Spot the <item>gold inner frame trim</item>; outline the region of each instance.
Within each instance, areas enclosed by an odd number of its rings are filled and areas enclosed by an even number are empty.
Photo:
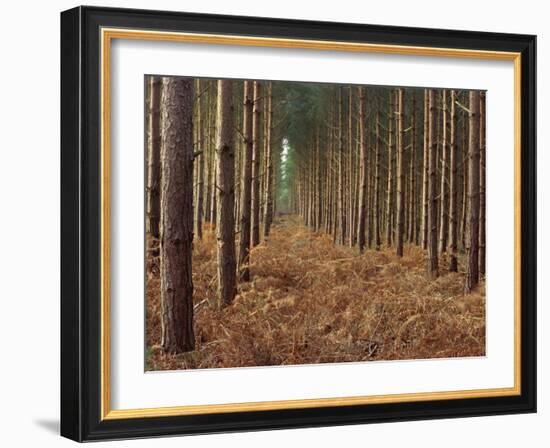
[[[521,268],[520,264],[521,256],[521,53],[462,49],[328,41],[205,34],[150,31],[134,29],[101,28],[101,222],[101,376],[101,420],[193,415],[236,412],[295,409],[389,403],[510,396],[521,394]],[[446,57],[513,61],[514,65],[514,272],[514,387],[450,391],[308,399],[165,407],[143,408],[117,410],[110,407],[111,396],[110,383],[111,373],[110,362],[110,184],[110,51],[112,39],[120,39],[263,47],[375,53],[419,56]]]

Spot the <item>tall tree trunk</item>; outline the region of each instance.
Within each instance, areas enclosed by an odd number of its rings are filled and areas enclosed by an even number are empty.
[[[218,193],[217,190],[218,171],[217,160],[217,155],[215,155],[215,161],[212,174],[213,178],[213,186],[211,192],[211,221],[213,228],[216,228],[218,219],[217,214],[218,207],[217,206]]]
[[[441,155],[441,169],[440,202],[439,238],[439,244],[438,249],[440,254],[444,253],[447,249],[448,215],[448,208],[447,185],[448,181],[447,174],[447,148],[448,144],[447,139],[447,99],[446,90],[442,90],[442,122],[441,126],[442,132]]]
[[[480,187],[480,140],[480,96],[479,91],[469,91],[469,139],[468,156],[469,160],[468,193],[468,228],[469,232],[467,240],[467,268],[464,292],[469,293],[475,288],[479,281],[479,217],[480,197],[479,193]]]
[[[342,87],[339,88],[338,109],[338,143],[339,147],[338,160],[338,213],[340,232],[339,244],[343,245],[345,244],[346,232],[346,216],[344,190],[345,182],[344,178],[345,172],[344,148],[343,129],[343,96]]]
[[[272,177],[270,181],[272,185],[271,187],[272,193],[272,209],[271,213],[272,219],[276,214],[278,205],[277,200],[277,190],[276,188],[279,183],[280,179],[280,159],[281,155],[280,150],[280,138],[278,141],[276,136],[275,138],[275,133],[272,133],[272,137],[274,144],[272,147],[273,154],[272,158],[273,164],[273,170]],[[274,126],[272,123],[272,131],[274,131]]]
[[[367,189],[366,196],[366,234],[367,232],[366,241],[367,247],[372,248],[373,240],[373,207],[374,201],[373,197],[374,191],[374,169],[375,157],[372,145],[372,134],[369,122],[369,127],[365,129],[366,137],[367,166],[366,173],[367,184],[366,189]],[[372,123],[375,120],[371,120]],[[372,110],[371,115],[372,117]]]
[[[373,220],[373,229],[375,250],[380,250],[380,206],[379,202],[380,194],[380,112],[377,110],[376,121],[375,150],[375,183],[374,190],[373,213],[374,211]]]
[[[244,81],[244,88],[243,115],[243,134],[244,138],[243,165],[241,180],[240,231],[239,254],[238,268],[240,281],[249,281],[250,277],[249,263],[251,240],[251,198],[253,143],[252,139],[253,135],[252,116],[253,112],[253,96],[252,81]]]
[[[388,247],[392,245],[392,189],[393,181],[392,177],[393,141],[393,121],[394,123],[393,91],[389,90],[389,102],[388,125],[388,148],[387,171],[386,210],[386,243]]]
[[[466,249],[466,238],[468,230],[467,227],[468,194],[468,181],[469,175],[468,171],[469,167],[468,157],[466,125],[466,119],[463,119],[462,126],[462,146],[463,170],[463,190],[462,201],[461,224],[461,243],[464,250]]]
[[[322,219],[323,201],[322,196],[323,190],[322,167],[322,161],[320,147],[320,131],[321,130],[317,129],[316,134],[316,138],[315,147],[317,163],[316,170],[315,182],[316,206],[316,215],[315,219],[316,223],[315,228],[316,231],[320,230],[322,225]]]
[[[202,122],[203,111],[201,106],[203,102],[201,98],[204,92],[201,91],[201,81],[200,78],[197,82],[197,93],[198,93],[196,106],[197,112],[197,126],[198,142],[197,149],[199,153],[198,155],[197,174],[197,188],[195,214],[195,228],[198,239],[202,240],[203,235],[202,228],[204,197],[204,175],[205,167],[206,147],[204,139],[204,132]]]
[[[194,155],[193,144],[193,80],[185,78],[163,78],[161,182],[160,253],[161,306],[161,345],[164,351],[170,353],[178,353],[194,350],[193,313],[192,251],[193,241],[193,159]]]
[[[273,166],[272,143],[272,130],[273,108],[273,103],[272,82],[269,82],[267,96],[267,117],[264,118],[267,120],[265,141],[266,155],[265,159],[266,167],[266,176],[265,183],[266,187],[265,196],[264,235],[264,237],[269,237],[270,229],[273,218]]]
[[[327,126],[326,130],[327,134],[326,139],[326,151],[325,168],[326,178],[325,201],[324,203],[325,207],[325,223],[324,228],[326,233],[330,235],[332,233],[331,220],[331,213],[332,199],[331,201],[332,187],[332,130],[330,126]],[[328,122],[331,124],[331,110],[329,110]]]
[[[148,135],[149,139],[148,144],[147,194],[147,230],[150,235],[159,239],[160,201],[160,184],[161,170],[160,166],[161,138],[160,125],[161,127],[160,106],[162,83],[161,77],[151,76],[148,78],[150,95],[149,110]]]
[[[437,278],[439,274],[438,269],[437,234],[437,218],[436,177],[436,168],[437,164],[436,155],[437,150],[436,127],[436,117],[437,113],[436,94],[435,90],[431,89],[428,92],[428,106],[429,110],[428,123],[428,191],[427,195],[428,203],[428,216],[427,225],[428,235],[428,265],[427,272],[429,278],[433,279]]]
[[[479,271],[481,275],[485,275],[486,253],[486,139],[485,134],[486,126],[485,122],[486,96],[485,92],[480,92],[480,110],[479,114],[480,144],[480,194],[479,217]]]
[[[218,223],[216,227],[217,247],[218,283],[218,294],[221,306],[231,304],[236,294],[236,265],[234,228],[235,224],[234,209],[234,161],[235,153],[233,139],[234,128],[233,119],[233,82],[229,80],[218,80],[217,116],[217,139],[216,144],[217,164],[217,179],[216,183],[217,197],[217,215]]]
[[[212,153],[213,162],[212,165],[212,182],[210,206],[210,214],[212,229],[215,229],[217,224],[217,199],[218,195],[217,182],[217,156],[216,152],[217,126],[217,109],[218,93],[217,91],[219,82],[215,81],[210,81],[213,83],[212,88],[215,86],[215,95],[212,99],[214,111],[212,115],[212,120],[209,127],[213,129],[213,135],[210,136],[213,138]]]
[[[397,181],[396,215],[396,255],[402,258],[403,254],[404,215],[404,184],[403,175],[404,153],[403,149],[404,135],[403,119],[404,111],[404,93],[402,87],[398,90],[397,119],[398,117],[397,128],[398,135],[397,144],[397,165],[396,169]]]
[[[254,98],[253,113],[252,136],[252,205],[251,242],[252,246],[258,245],[260,241],[260,178],[261,174],[260,167],[260,125],[261,97],[261,85],[258,81],[254,81]]]
[[[206,111],[206,123],[205,144],[206,156],[205,160],[206,164],[206,180],[204,212],[204,219],[207,223],[212,221],[211,212],[211,200],[213,183],[213,169],[215,154],[212,143],[211,132],[212,111],[214,103],[212,102],[213,96],[212,81],[207,81],[209,86],[208,91],[208,95]]]
[[[355,171],[354,158],[353,129],[353,91],[352,86],[349,86],[348,107],[348,183],[349,192],[348,199],[348,232],[349,238],[348,242],[350,247],[354,246],[355,217],[354,198],[355,177],[354,175]]]
[[[309,150],[304,162],[305,167],[304,171],[305,183],[305,220],[306,226],[313,226],[312,219],[311,207],[312,203],[312,173],[311,171],[314,164],[314,156],[311,150]]]
[[[415,243],[418,244],[417,238],[416,213],[416,174],[415,170],[416,158],[416,139],[417,135],[416,130],[416,96],[413,92],[411,118],[411,132],[412,134],[410,148],[409,182],[409,231],[408,240],[411,244]]]
[[[360,144],[360,179],[359,202],[358,238],[358,244],[359,252],[363,253],[365,245],[365,232],[366,210],[367,178],[367,152],[365,124],[365,92],[363,87],[359,87],[359,122]]]
[[[428,189],[429,177],[428,173],[429,161],[429,142],[428,138],[429,130],[429,94],[427,88],[424,91],[424,111],[423,134],[423,159],[422,182],[422,215],[421,219],[422,235],[422,248],[427,251],[428,239]]]
[[[458,225],[457,214],[457,154],[456,131],[456,108],[455,103],[456,99],[456,95],[455,91],[451,91],[450,122],[450,183],[449,206],[449,246],[450,251],[449,268],[449,272],[457,272],[457,229]]]
[[[234,105],[233,114],[234,124],[237,138],[234,143],[235,145],[235,154],[234,161],[235,165],[234,184],[234,208],[235,226],[234,233],[240,237],[241,219],[241,211],[242,191],[241,184],[243,177],[243,165],[244,153],[246,150],[246,144],[242,138],[243,134],[244,119],[243,114],[242,102],[237,101]],[[239,246],[237,244],[237,266],[239,266],[239,254],[238,250]],[[234,102],[236,97],[235,89],[236,83],[234,89]],[[240,93],[238,87],[236,93]]]

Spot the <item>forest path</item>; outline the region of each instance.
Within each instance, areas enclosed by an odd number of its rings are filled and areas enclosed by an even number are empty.
[[[220,310],[216,305],[216,247],[214,233],[206,228],[203,241],[196,242],[193,260],[194,283],[196,351],[181,355],[166,355],[154,347],[160,343],[160,304],[158,278],[148,280],[147,325],[148,367],[154,369],[204,368],[317,363],[485,355],[485,300],[482,288],[467,297],[463,295],[463,273],[446,273],[446,259],[442,260],[440,268],[443,275],[435,281],[429,281],[425,274],[425,256],[422,250],[414,246],[405,246],[404,258],[397,257],[393,249],[377,251],[368,250],[360,256],[356,249],[332,244],[331,236],[310,231],[296,216],[284,215],[277,218],[269,238],[251,251],[251,281],[240,285],[234,305]]]

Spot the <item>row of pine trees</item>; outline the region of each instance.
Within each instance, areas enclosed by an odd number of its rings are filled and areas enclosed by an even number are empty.
[[[237,282],[250,280],[250,250],[269,234],[276,207],[276,172],[280,155],[278,145],[274,144],[277,126],[274,122],[273,84],[269,82],[220,80],[206,80],[172,77],[148,76],[146,80],[146,128],[147,138],[146,227],[150,247],[158,247],[161,285],[161,318],[162,328],[161,345],[166,352],[176,353],[194,350],[192,258],[193,238],[202,239],[204,222],[215,228],[217,242],[218,300],[220,307],[232,304],[237,291]]]
[[[367,248],[394,247],[397,255],[402,257],[405,242],[419,246],[428,251],[427,274],[432,280],[440,275],[440,254],[449,253],[448,271],[457,272],[459,253],[466,253],[465,293],[471,292],[485,271],[485,93],[479,91],[331,86],[325,88],[326,101],[319,105],[304,135],[294,147],[295,175],[291,177],[290,207],[314,230],[331,234],[335,243],[357,247],[361,253]]]

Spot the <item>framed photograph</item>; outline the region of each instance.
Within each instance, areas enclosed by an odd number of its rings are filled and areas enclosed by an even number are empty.
[[[61,273],[61,434],[76,441],[536,412],[536,121],[535,36],[88,7],[79,7],[61,13]]]

